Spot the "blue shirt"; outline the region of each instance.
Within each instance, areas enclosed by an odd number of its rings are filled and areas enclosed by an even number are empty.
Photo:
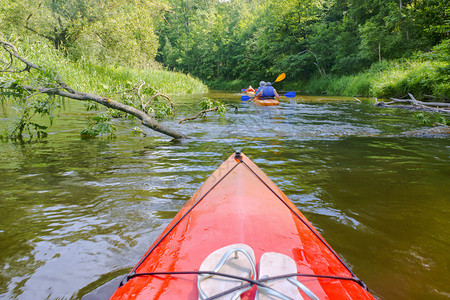
[[[265,98],[274,98],[275,96],[274,92],[274,88],[271,86],[266,86],[262,88],[262,96],[263,100]]]

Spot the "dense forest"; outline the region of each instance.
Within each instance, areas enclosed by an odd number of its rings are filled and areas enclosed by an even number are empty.
[[[449,35],[450,29],[448,1],[434,0],[288,0],[284,1],[266,0],[126,0],[111,1],[91,0],[53,0],[27,1],[0,0],[0,30],[2,39],[26,41],[24,45],[40,39],[51,45],[72,62],[120,65],[135,69],[166,69],[182,72],[199,78],[214,88],[239,88],[275,77],[282,72],[289,74],[283,86],[316,93],[326,91],[330,94],[340,94],[372,96],[394,96],[404,93],[432,94],[450,97],[449,84]],[[382,88],[372,83],[379,79],[381,73],[385,83]],[[396,76],[397,81],[385,84]]]
[[[378,0],[372,1],[350,0],[320,1],[313,0],[263,1],[236,0],[232,1],[185,1],[173,0],[170,5],[175,8],[173,13],[166,13],[167,22],[160,23],[160,51],[157,58],[168,67],[185,71],[207,80],[257,79],[264,76],[285,72],[296,78],[309,79],[318,73],[324,76],[330,73],[341,75],[347,75],[358,72],[379,61],[409,57],[418,51],[428,51],[448,38],[450,26],[448,18],[449,9],[446,1],[432,0]]]
[[[165,13],[166,22],[159,23],[160,46],[157,59],[169,68],[193,74],[218,87],[224,82],[240,79],[244,82],[257,82],[262,78],[273,78],[277,73],[286,72],[292,81],[308,81],[329,76],[341,76],[355,74],[368,69],[376,63],[378,69],[385,67],[382,62],[395,60],[402,63],[409,58],[426,60],[449,61],[449,9],[447,1],[431,0],[374,0],[370,1],[350,0],[319,1],[315,0],[259,1],[238,0],[230,1],[189,1],[171,0],[170,4],[173,10]],[[448,64],[439,64],[439,72],[449,75]],[[443,86],[440,92],[448,94]],[[425,57],[426,53],[435,53]]]

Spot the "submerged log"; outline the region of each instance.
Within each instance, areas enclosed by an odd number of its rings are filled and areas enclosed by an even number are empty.
[[[442,124],[438,124],[438,125],[431,128],[422,129],[414,130],[406,132],[401,133],[402,136],[419,137],[440,138],[448,138],[450,135],[450,126],[449,126]]]
[[[409,93],[409,99],[403,99],[391,98],[391,102],[379,102],[376,98],[375,101],[376,101],[374,105],[380,107],[386,107],[404,109],[433,112],[444,113],[450,113],[450,103],[440,102],[428,102],[418,101],[413,95]]]
[[[420,105],[438,107],[450,107],[450,103],[438,102],[424,102],[416,100],[415,101],[411,99],[401,99],[391,98],[392,102],[388,102],[391,103],[413,103],[413,105]]]

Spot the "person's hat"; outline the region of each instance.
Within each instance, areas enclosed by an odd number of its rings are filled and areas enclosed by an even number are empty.
[[[270,82],[266,82],[266,86],[271,86],[272,84]]]
[[[266,82],[262,81],[261,80],[259,84],[260,86],[261,87],[262,87],[266,85]]]

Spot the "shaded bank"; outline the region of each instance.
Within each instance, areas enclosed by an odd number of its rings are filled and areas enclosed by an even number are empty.
[[[416,59],[407,59],[392,61],[384,61],[373,65],[370,69],[353,75],[345,76],[330,75],[323,77],[319,77],[313,78],[307,81],[299,81],[288,73],[285,81],[280,83],[276,88],[280,90],[295,90],[307,95],[352,96],[386,98],[396,97],[399,98],[403,97],[409,93],[413,94],[417,99],[421,100],[430,95],[438,99],[450,101],[450,65],[448,61],[444,59],[430,60],[418,58]],[[244,80],[235,80],[227,82],[219,81],[208,82],[209,86],[214,89],[237,90],[255,84],[254,82],[248,82]],[[261,78],[261,80],[268,80],[271,78]]]
[[[349,76],[328,76],[324,78],[320,78],[303,83],[303,82],[291,85],[310,94],[320,94],[350,96],[359,96],[383,98],[402,97],[409,93],[413,94],[419,99],[424,99],[428,94],[443,99],[445,98],[450,99],[450,67],[448,62],[441,61],[413,60],[400,60],[402,61],[382,62],[374,65],[368,70],[364,72]]]

